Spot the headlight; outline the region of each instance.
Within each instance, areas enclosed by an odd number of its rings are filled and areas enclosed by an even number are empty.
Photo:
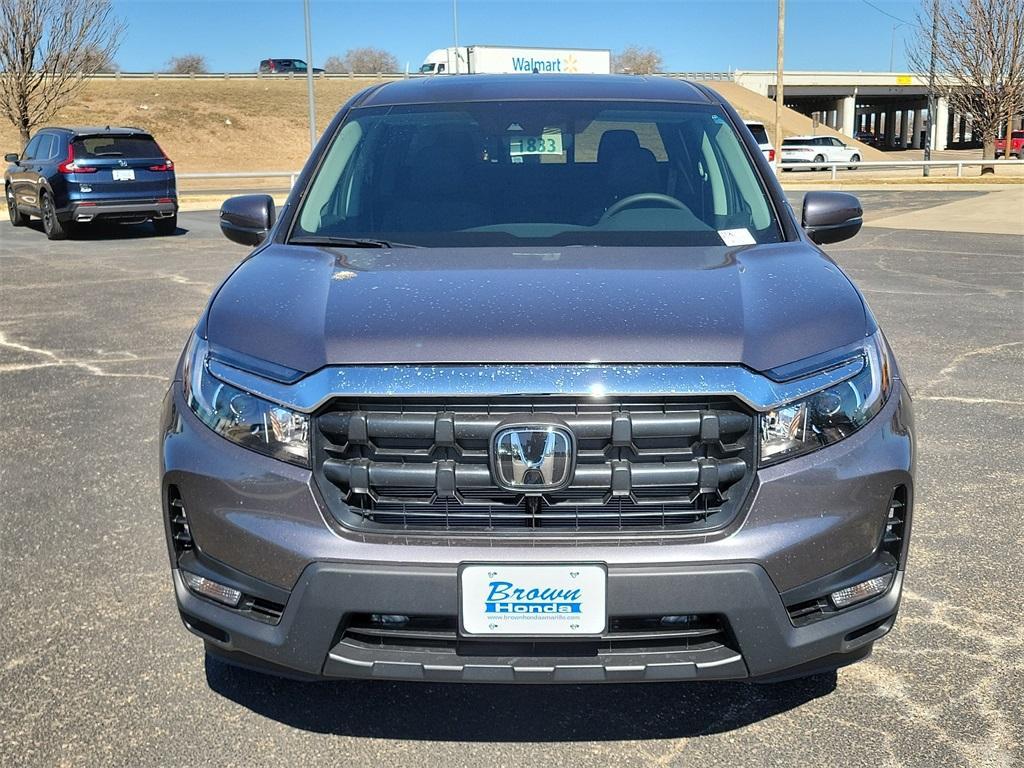
[[[302,466],[309,467],[309,420],[307,416],[269,402],[216,379],[207,369],[208,344],[197,336],[193,336],[183,372],[184,395],[190,409],[205,424],[223,437],[247,448],[281,460]]]
[[[889,351],[879,331],[866,342],[864,351],[865,367],[856,375],[838,384],[800,400],[789,403],[762,415],[760,420],[761,464],[765,465],[808,453],[843,439],[860,429],[878,413],[887,400],[892,387],[892,374]]]

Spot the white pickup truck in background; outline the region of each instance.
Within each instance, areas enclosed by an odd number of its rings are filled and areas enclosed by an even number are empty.
[[[511,47],[474,45],[465,47],[453,47],[438,49],[429,53],[419,71],[423,74],[463,74],[486,73],[490,74],[533,73],[611,74],[611,50]]]

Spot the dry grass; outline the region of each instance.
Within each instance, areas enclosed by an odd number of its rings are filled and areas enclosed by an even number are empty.
[[[292,171],[301,167],[309,153],[305,80],[298,78],[222,80],[108,79],[90,81],[74,104],[62,109],[51,123],[59,125],[133,125],[151,131],[182,172],[215,172],[272,170]],[[345,101],[357,91],[376,81],[361,79],[321,79],[314,83],[318,122],[321,131]],[[18,133],[6,121],[0,128],[0,146],[6,152],[19,150]]]

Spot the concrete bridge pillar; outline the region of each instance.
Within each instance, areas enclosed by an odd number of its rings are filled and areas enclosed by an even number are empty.
[[[924,110],[920,108],[914,109],[913,126],[913,131],[911,146],[915,149],[920,149],[922,146],[922,135]]]
[[[884,115],[884,147],[887,149],[893,146],[893,141],[895,134],[896,111],[891,108],[886,108]]]
[[[909,146],[910,134],[910,128],[909,113],[905,108],[901,108],[900,113],[900,144],[901,148],[905,149]]]
[[[847,136],[852,137],[856,130],[856,98],[853,96],[848,96],[836,101],[836,109],[837,119],[835,128]]]
[[[930,129],[932,132],[931,138],[932,149],[936,151],[941,151],[947,149],[949,136],[949,107],[947,98],[940,97],[936,101],[936,106],[935,115],[930,117]]]

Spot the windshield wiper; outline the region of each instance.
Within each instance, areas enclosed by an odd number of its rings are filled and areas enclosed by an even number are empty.
[[[397,243],[378,239],[364,238],[350,238],[330,236],[310,236],[293,238],[288,242],[292,244],[305,245],[324,245],[342,247],[365,248],[417,248],[421,246],[403,243]]]

